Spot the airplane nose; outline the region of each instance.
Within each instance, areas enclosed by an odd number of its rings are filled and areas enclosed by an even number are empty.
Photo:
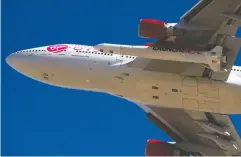
[[[8,56],[7,56],[5,60],[8,65],[15,70],[20,73],[31,78],[42,79],[42,73],[42,72],[47,70],[49,64],[45,64],[45,62],[46,62],[50,63],[48,59],[48,57],[42,56],[36,53],[35,55],[34,53],[24,50],[26,51],[21,51],[14,53],[13,53]],[[41,78],[39,78],[40,76]]]
[[[21,69],[26,68],[27,65],[29,61],[28,61],[30,56],[28,56],[30,55],[23,52],[15,52],[17,53],[13,53],[8,56],[7,57],[5,60],[8,65],[14,69],[18,71],[19,70],[23,70]]]
[[[22,56],[21,55],[16,53],[14,53],[10,54],[8,57],[7,55],[6,62],[9,66],[10,66],[14,68],[16,68],[16,66],[19,66],[19,62],[21,65],[21,60]]]
[[[14,59],[13,54],[11,54],[8,56],[7,57],[5,60],[8,65],[11,66],[14,64]]]

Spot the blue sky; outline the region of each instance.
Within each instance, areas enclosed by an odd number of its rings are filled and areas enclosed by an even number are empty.
[[[153,138],[169,140],[167,136],[146,119],[144,112],[134,104],[127,101],[104,94],[82,91],[65,89],[46,85],[30,79],[18,73],[9,67],[5,62],[6,56],[13,52],[24,49],[29,48],[59,43],[68,43],[92,45],[104,42],[123,44],[142,44],[148,41],[137,36],[137,26],[140,19],[144,17],[159,19],[169,22],[176,22],[180,17],[199,0],[187,0],[183,1],[177,0],[153,0],[149,1],[143,0],[134,1],[126,0],[81,0],[2,0],[2,102],[2,155],[116,155],[143,155],[145,142],[149,138]],[[241,129],[240,115],[230,116],[239,132]],[[241,56],[240,54],[235,64],[241,65]],[[237,33],[240,37],[241,32]]]

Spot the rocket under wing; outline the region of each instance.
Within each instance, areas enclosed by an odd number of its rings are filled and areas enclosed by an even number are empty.
[[[95,46],[93,46],[97,49],[98,49],[103,52],[108,53],[112,53],[122,55],[129,55],[134,56],[151,59],[155,59],[166,60],[184,62],[196,63],[200,64],[207,65],[207,68],[209,68],[216,72],[218,72],[222,71],[221,64],[226,61],[225,55],[224,57],[223,54],[223,47],[219,46],[215,46],[211,51],[199,51],[180,49],[171,48],[167,48],[151,46],[135,46],[129,45],[107,44],[100,44]]]

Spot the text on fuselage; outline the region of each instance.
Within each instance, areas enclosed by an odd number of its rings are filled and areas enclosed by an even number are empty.
[[[201,52],[188,50],[181,49],[171,48],[157,47],[153,46],[155,47],[152,47],[152,50],[157,51],[164,51],[173,52],[177,52],[189,54],[203,54]]]

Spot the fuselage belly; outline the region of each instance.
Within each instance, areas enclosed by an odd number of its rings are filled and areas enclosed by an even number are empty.
[[[42,68],[41,72],[36,72],[35,77],[32,73],[26,75],[31,76],[35,79],[49,84],[66,88],[94,91],[107,93],[119,96],[134,102],[140,102],[147,104],[163,107],[172,108],[182,108],[209,112],[224,113],[241,113],[241,100],[240,96],[241,90],[241,86],[234,85],[226,82],[215,81],[203,78],[187,77],[175,74],[167,73],[146,71],[141,69],[134,68],[124,65],[119,65],[115,66],[102,63],[92,63],[93,61],[82,63],[78,58],[68,62],[62,61],[59,58],[57,62],[53,60],[50,62],[46,62]]]

